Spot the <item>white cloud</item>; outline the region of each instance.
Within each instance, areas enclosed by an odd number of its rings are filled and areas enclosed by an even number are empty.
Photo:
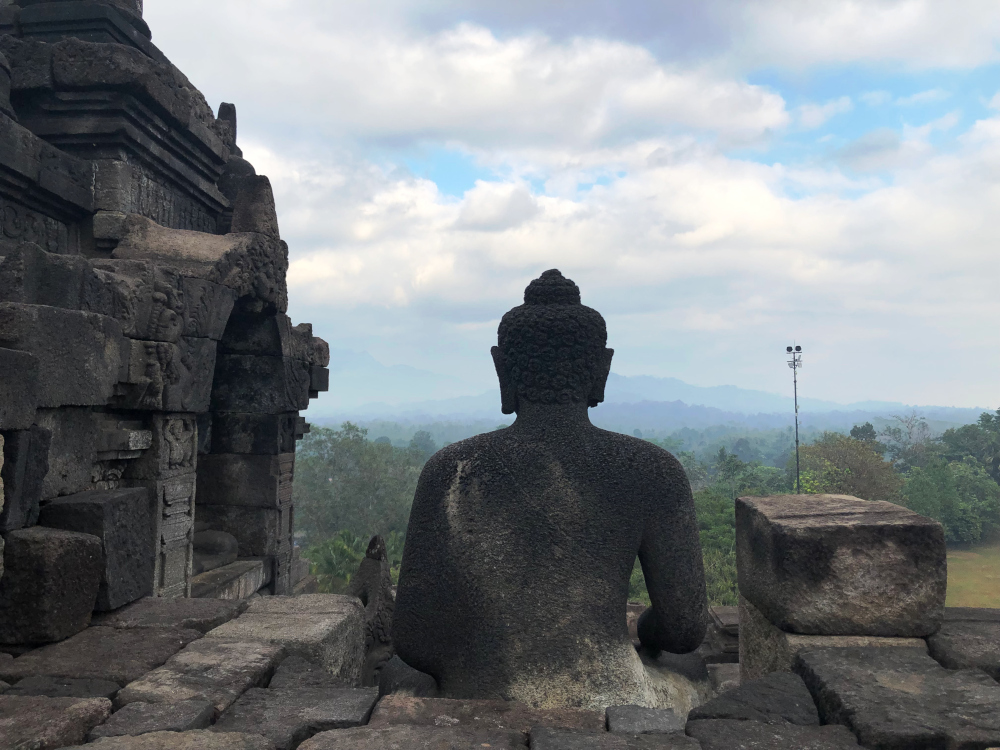
[[[798,107],[799,122],[804,129],[814,129],[820,127],[833,116],[851,111],[854,106],[849,96],[843,96],[835,100],[830,101],[824,104],[808,104]]]
[[[890,92],[882,90],[876,90],[863,93],[859,98],[862,101],[866,104],[873,107],[880,106],[892,100],[892,96]]]
[[[923,105],[943,101],[951,96],[950,92],[936,88],[923,91],[904,97],[900,97],[895,100],[895,104],[902,106]]]

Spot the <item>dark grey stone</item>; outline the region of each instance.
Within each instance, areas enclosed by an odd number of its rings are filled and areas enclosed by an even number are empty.
[[[161,665],[188,644],[200,638],[202,634],[198,631],[166,627],[146,629],[119,629],[104,627],[91,627],[64,641],[36,649],[16,659],[10,665],[0,665],[0,678],[18,680],[33,676],[44,676],[113,681],[122,687]]]
[[[352,576],[346,593],[359,598],[365,607],[365,659],[361,674],[361,685],[368,686],[379,685],[379,673],[385,664],[393,655],[393,647],[391,641],[391,625],[394,606],[390,568],[385,543],[380,535],[372,537],[358,569]]]
[[[322,732],[307,740],[300,746],[300,750],[387,750],[387,748],[411,750],[468,750],[486,748],[494,750],[524,750],[527,746],[520,732],[459,727],[446,727],[398,725],[380,728],[362,727]]]
[[[654,699],[636,676],[636,656],[622,619],[634,556],[641,558],[653,605],[638,619],[638,638],[650,648],[677,653],[693,652],[704,639],[706,596],[697,522],[689,483],[678,460],[649,441],[594,428],[586,410],[602,402],[613,351],[606,348],[606,325],[598,312],[581,305],[579,288],[553,269],[531,283],[525,292],[525,304],[508,312],[501,321],[493,354],[500,382],[502,411],[518,415],[512,426],[452,444],[431,457],[423,469],[412,506],[393,622],[393,643],[404,662],[436,678],[445,696],[479,697],[501,695],[517,698],[518,684],[530,693],[532,683],[544,673],[548,701],[569,705],[587,703],[599,695],[607,702],[648,703]],[[540,618],[535,608],[523,606],[526,586],[552,615]],[[488,548],[475,542],[482,529],[491,529]]]
[[[940,630],[927,639],[930,655],[943,666],[950,669],[980,668],[996,680],[1000,681],[1000,609],[947,608],[945,612],[945,620]]]
[[[211,395],[211,407],[213,411],[252,412],[278,414],[307,408],[309,403],[310,365],[306,362],[286,357],[226,354],[219,355]]]
[[[214,413],[212,423],[212,433],[211,452],[221,454],[250,454],[273,455],[294,452],[297,435],[299,417],[294,413],[271,415],[261,414],[233,413]]]
[[[863,746],[877,750],[901,750],[920,747],[986,748],[1000,745],[1000,685],[980,670],[946,670],[923,652],[909,648],[840,648],[808,650],[796,655],[794,668],[803,678],[814,698],[823,724],[844,724],[853,731]]]
[[[627,734],[596,732],[583,732],[543,727],[533,728],[530,734],[530,746],[532,750],[695,750],[700,747],[698,742],[680,732],[668,734]]]
[[[101,540],[92,535],[35,526],[6,534],[4,554],[4,574],[0,582],[0,642],[13,644],[54,642],[69,637],[87,627],[98,594],[103,566]]]
[[[610,732],[630,734],[658,734],[684,731],[685,719],[677,714],[671,709],[656,709],[637,706],[611,706],[606,709],[607,728]]]
[[[239,551],[237,539],[231,534],[225,532],[213,530],[195,532],[193,540],[194,552],[193,574],[199,574],[216,569],[237,561]]]
[[[847,728],[842,726],[806,726],[787,724],[767,724],[759,722],[727,719],[693,721],[688,723],[686,730],[688,736],[697,740],[703,750],[848,750],[858,748],[857,740]]]
[[[246,176],[241,182],[234,205],[230,231],[235,233],[242,232],[250,232],[262,234],[278,239],[280,238],[273,194],[269,179],[265,176]]]
[[[88,741],[92,742],[102,737],[129,736],[136,736],[153,732],[164,731],[180,732],[208,728],[215,715],[215,708],[210,702],[196,699],[170,703],[130,703],[112,715],[107,721],[93,729],[88,736]]]
[[[212,729],[217,732],[238,732],[259,734],[271,739],[279,750],[292,750],[306,739],[322,731],[365,725],[378,698],[377,688],[306,688],[298,687],[293,689],[250,689],[222,714]]]
[[[749,681],[691,710],[687,720],[727,719],[752,720],[767,723],[779,723],[786,722],[798,725],[818,725],[820,721],[812,696],[801,678],[797,675],[785,672],[773,672],[759,679]]]
[[[2,478],[4,490],[4,501],[0,515],[0,532],[4,533],[21,528],[33,526],[38,522],[39,505],[48,468],[48,459],[51,440],[51,432],[34,424],[30,429],[4,433]]]
[[[289,656],[281,662],[270,682],[268,687],[274,689],[346,688],[351,687],[347,681],[335,677],[319,664],[299,656]]]
[[[156,552],[154,539],[150,532],[153,521],[152,502],[148,490],[140,488],[90,491],[50,501],[42,509],[39,521],[44,526],[91,534],[101,539],[103,547],[103,571],[95,609],[103,612],[117,609],[133,601],[153,593],[154,560]]]
[[[396,693],[400,693],[417,697],[439,697],[438,685],[433,677],[411,667],[401,660],[398,655],[394,655],[383,667],[379,674],[379,689],[382,696]]]
[[[0,695],[0,746],[6,750],[36,749],[44,750],[82,744],[91,729],[105,720],[111,714],[111,702],[103,698],[52,698],[41,696],[10,696]]]
[[[112,699],[120,688],[119,684],[111,681],[91,678],[70,678],[46,676],[24,677],[5,693],[6,695],[43,696],[58,698],[68,697],[73,698],[103,698]]]
[[[199,460],[199,502],[197,508],[198,518],[210,523],[212,527],[226,531],[237,538],[241,556],[257,558],[276,555],[290,543],[292,509],[287,505],[285,509],[238,506],[234,505],[216,505],[204,504],[213,496],[201,482],[201,477],[207,474]],[[204,455],[202,459],[211,457]]]
[[[239,454],[209,454],[197,461],[199,505],[233,505],[277,509],[283,501],[287,503],[291,498],[281,498],[281,490],[284,483],[290,488],[295,454],[265,455]],[[241,535],[224,526],[209,522],[212,528],[224,530],[235,535],[240,542],[240,554],[260,554],[251,551],[243,545]]]
[[[0,381],[0,430],[27,430],[35,420],[35,413],[38,403],[38,385],[39,359],[31,353],[0,347],[0,369],[5,375]]]
[[[50,498],[73,494],[93,488],[93,471],[96,459],[96,447],[99,442],[99,430],[92,409],[75,407],[56,409],[39,409],[37,415],[37,424],[52,433],[48,459],[49,470],[43,483],[42,498]]]
[[[183,277],[181,281],[184,303],[184,336],[207,338],[217,341],[221,339],[237,298],[234,291],[224,286],[201,279]]]
[[[842,495],[785,495],[736,499],[736,551],[740,593],[781,631],[808,635],[837,635],[897,637],[924,637],[936,631],[942,621],[946,587],[946,552],[943,527],[937,522],[900,506],[881,501],[869,501]]]

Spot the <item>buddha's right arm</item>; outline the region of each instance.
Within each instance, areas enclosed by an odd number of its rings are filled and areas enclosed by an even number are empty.
[[[639,641],[646,647],[676,653],[687,653],[697,648],[703,641],[706,627],[705,616],[707,601],[702,556],[693,500],[689,483],[678,462],[670,456],[670,462],[664,466],[663,500],[649,510],[639,553],[639,557],[651,603],[638,622]]]

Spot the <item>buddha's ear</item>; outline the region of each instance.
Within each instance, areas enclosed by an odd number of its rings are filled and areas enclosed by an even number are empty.
[[[614,354],[614,350],[609,348],[605,348],[597,365],[593,384],[588,399],[588,407],[595,407],[604,400],[606,383],[610,373],[611,362]]]
[[[491,353],[495,366],[500,388],[501,398],[501,410],[503,414],[512,414],[517,412],[518,406],[518,395],[510,382],[502,353],[498,347],[495,346],[491,348]]]

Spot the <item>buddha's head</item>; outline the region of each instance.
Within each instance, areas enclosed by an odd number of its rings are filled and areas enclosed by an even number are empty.
[[[581,304],[580,290],[575,283],[554,269],[546,271],[526,287],[523,304],[513,308],[503,316],[498,329],[498,346],[491,348],[500,384],[503,414],[518,412],[519,404],[526,402],[550,405],[580,403],[593,407],[603,401],[613,350],[606,348],[607,334],[605,321],[597,311]]]

